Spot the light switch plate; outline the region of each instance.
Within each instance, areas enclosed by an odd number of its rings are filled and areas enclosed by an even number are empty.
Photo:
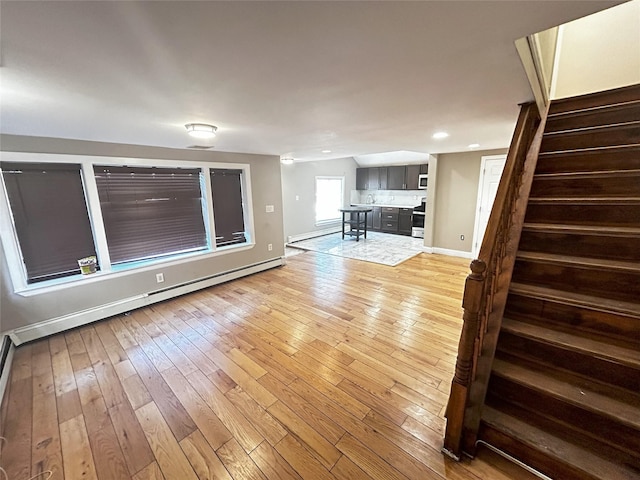
[[[272,205],[266,205],[266,213],[273,213],[274,211],[274,206]]]

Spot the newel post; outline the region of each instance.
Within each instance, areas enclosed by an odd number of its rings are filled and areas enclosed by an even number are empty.
[[[467,394],[471,379],[471,373],[474,359],[475,341],[478,334],[479,322],[486,268],[486,262],[475,258],[470,265],[471,272],[466,279],[462,306],[464,310],[463,317],[463,326],[459,342],[456,366],[446,413],[447,422],[444,442],[443,453],[458,459],[460,455],[462,434],[467,398]]]

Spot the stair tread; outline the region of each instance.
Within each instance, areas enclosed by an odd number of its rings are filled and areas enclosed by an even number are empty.
[[[511,292],[521,295],[533,297],[578,306],[595,310],[625,315],[640,319],[640,304],[631,302],[593,296],[555,289],[512,282],[509,288]]]
[[[525,223],[523,226],[523,230],[548,232],[557,233],[567,233],[588,234],[612,236],[640,236],[640,228],[636,227],[605,226],[589,225],[550,224],[547,223]]]
[[[529,387],[584,409],[615,420],[637,430],[640,430],[640,409],[629,404],[581,386],[574,385],[557,379],[550,375],[499,359],[495,359],[492,368],[492,373],[516,383]]]
[[[573,149],[557,152],[559,151],[540,152],[538,156],[540,157],[559,157],[574,156],[577,154],[582,154],[595,155],[599,156],[603,154],[623,154],[631,152],[632,154],[636,152],[640,151],[640,144],[633,144],[631,145],[622,145],[604,146],[588,148]]]
[[[614,478],[622,480],[638,480],[639,476],[637,472],[601,457],[582,447],[575,445],[552,434],[527,423],[515,417],[506,414],[485,405],[482,415],[483,422],[525,444],[532,448],[543,452],[557,461],[566,464],[570,464],[586,473],[602,478]]]
[[[568,172],[546,173],[538,173],[534,175],[534,179],[563,179],[568,178],[572,179],[585,178],[603,178],[621,176],[627,177],[628,176],[640,176],[640,169],[629,169],[595,170],[589,171],[576,171]]]
[[[640,196],[587,196],[589,197],[580,196],[544,197],[533,197],[528,198],[531,203],[564,203],[590,205],[604,204],[609,205],[613,205],[640,204]]]
[[[552,329],[546,327],[507,318],[503,318],[502,329],[513,334],[533,339],[544,341],[545,343],[555,345],[576,351],[588,353],[598,358],[614,361],[640,370],[640,351],[585,337]]]
[[[552,120],[556,120],[564,118],[584,115],[618,109],[634,108],[640,105],[640,100],[632,100],[626,101],[581,108],[575,110],[571,110],[552,113],[549,113],[547,121]]]
[[[579,134],[579,135],[599,130],[614,130],[620,128],[631,128],[640,126],[640,120],[634,120],[630,121],[622,122],[612,124],[600,125],[596,125],[592,126],[575,128],[564,130],[560,130],[549,132],[544,132],[544,137],[548,138],[554,136],[562,136],[566,135]]]
[[[574,256],[570,256],[555,254],[538,252],[518,251],[516,255],[516,260],[523,260],[536,261],[542,263],[549,263],[593,269],[597,269],[610,270],[629,273],[640,273],[640,264],[636,261],[629,261],[602,259]]]

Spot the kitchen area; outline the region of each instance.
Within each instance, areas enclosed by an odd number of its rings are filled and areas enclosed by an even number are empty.
[[[367,230],[423,238],[424,234],[426,203],[429,169],[429,163],[422,164],[378,166],[374,167],[361,167],[356,169],[356,190],[351,190],[350,206],[371,208],[371,212],[367,216]]]

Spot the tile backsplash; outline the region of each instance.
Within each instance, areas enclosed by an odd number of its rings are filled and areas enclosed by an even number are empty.
[[[422,199],[426,198],[426,190],[351,190],[350,200],[352,204],[374,204],[387,205],[410,206],[415,206],[420,204]]]

